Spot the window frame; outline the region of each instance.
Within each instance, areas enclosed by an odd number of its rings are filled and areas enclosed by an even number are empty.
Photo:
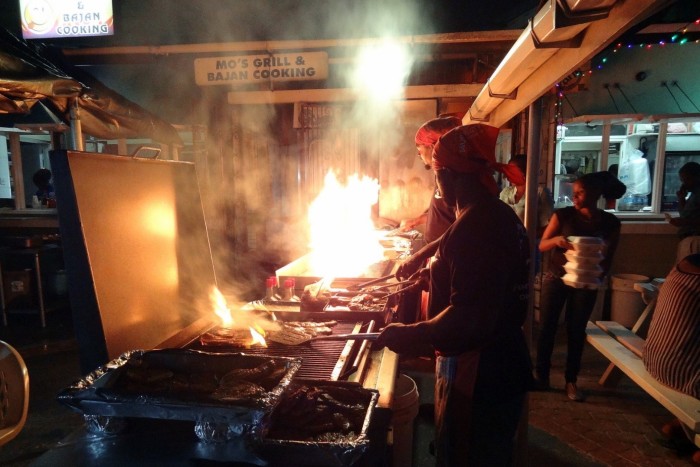
[[[645,124],[659,125],[658,132],[647,134],[651,136],[657,136],[656,155],[653,170],[650,174],[652,186],[650,205],[650,211],[622,211],[615,209],[614,214],[622,220],[644,220],[653,221],[664,220],[666,213],[677,216],[677,211],[662,211],[664,174],[666,167],[666,150],[668,138],[668,124],[677,122],[684,123],[700,123],[700,114],[666,115],[645,116],[637,114],[631,115],[597,116],[583,116],[565,121],[562,125],[593,124],[603,126],[600,142],[599,171],[608,166],[610,142],[626,142],[630,136],[638,135],[638,133],[630,133],[630,125]],[[561,159],[562,141],[577,142],[576,138],[585,139],[586,137],[564,137],[556,139],[554,158],[552,165],[552,180],[556,185],[557,164]],[[625,136],[611,135],[611,125],[626,125]],[[552,187],[554,193],[557,187]],[[699,136],[700,133],[691,133]],[[696,150],[700,153],[700,147]]]

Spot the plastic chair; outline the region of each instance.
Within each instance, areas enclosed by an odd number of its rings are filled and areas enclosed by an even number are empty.
[[[25,425],[28,411],[29,399],[29,377],[26,365],[20,354],[10,345],[0,340],[0,447],[16,437]]]

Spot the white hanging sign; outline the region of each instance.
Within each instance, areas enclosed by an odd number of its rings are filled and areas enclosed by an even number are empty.
[[[194,60],[195,77],[196,83],[201,86],[218,85],[237,85],[269,82],[322,80],[328,77],[328,57],[326,52],[308,52],[304,53],[271,54],[222,57],[200,58]]]
[[[61,38],[114,35],[112,0],[81,0],[77,1],[55,0],[19,0],[23,39],[32,39]]]

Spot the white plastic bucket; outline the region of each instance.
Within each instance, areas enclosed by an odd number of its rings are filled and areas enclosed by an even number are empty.
[[[611,277],[612,296],[611,297],[611,319],[616,322],[628,328],[632,328],[645,308],[641,293],[634,289],[634,284],[648,282],[652,279],[647,276],[635,274],[618,274]]]
[[[404,374],[400,374],[396,380],[394,396],[392,407],[392,435],[393,441],[392,458],[394,467],[403,467],[412,465],[413,436],[413,427],[415,418],[419,410],[419,394],[415,380]]]

